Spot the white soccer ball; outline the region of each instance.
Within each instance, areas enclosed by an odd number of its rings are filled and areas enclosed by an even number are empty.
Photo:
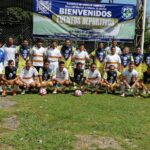
[[[47,93],[46,89],[45,88],[41,88],[39,94],[42,95],[46,95]]]
[[[79,96],[77,97],[82,96],[82,91],[78,90],[75,91],[75,96]]]

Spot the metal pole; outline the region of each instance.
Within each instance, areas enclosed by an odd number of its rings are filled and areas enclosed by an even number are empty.
[[[143,16],[143,20],[142,33],[141,46],[142,54],[144,51],[144,42],[145,30],[146,16],[146,10],[147,4],[147,0],[142,0],[143,5],[144,3]]]

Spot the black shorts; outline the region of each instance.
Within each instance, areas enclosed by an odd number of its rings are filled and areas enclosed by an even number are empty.
[[[39,74],[39,70],[43,68],[44,67],[38,66],[34,66],[38,72]]]

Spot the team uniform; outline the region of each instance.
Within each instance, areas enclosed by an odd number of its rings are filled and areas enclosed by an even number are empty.
[[[91,81],[91,82],[93,85],[98,84],[100,83],[101,75],[99,71],[97,70],[93,71],[95,72],[91,71],[91,69],[88,69],[86,73],[86,79]]]
[[[83,83],[85,79],[85,73],[84,69],[80,69],[74,68],[73,71],[73,73],[70,78],[73,83],[80,84],[80,85],[83,84]]]
[[[104,60],[106,56],[106,52],[104,48],[102,49],[99,50],[99,49],[92,52],[91,55],[92,56],[94,57],[94,63],[96,64],[97,70],[98,70],[102,73],[103,73],[104,67]]]
[[[116,48],[116,53],[114,54],[118,55],[121,55],[122,54],[121,50],[118,46],[114,47]],[[105,49],[107,54],[111,54],[111,47],[108,47]]]
[[[144,56],[143,70],[143,72],[147,71],[147,68],[150,67],[150,53],[145,53]]]
[[[36,68],[39,73],[39,69],[43,67],[43,62],[45,54],[45,48],[43,47],[37,48],[39,47],[34,46],[31,51],[32,62],[34,67]]]
[[[118,71],[119,64],[121,64],[121,60],[119,55],[115,54],[116,55],[107,55],[104,61],[106,64],[106,71],[109,70],[109,66],[112,65],[114,66],[116,71]]]
[[[25,66],[26,62],[26,61],[30,59],[30,47],[27,47],[19,46],[18,51],[19,58],[18,59],[18,72],[21,72],[22,68]]]
[[[8,62],[9,60],[13,60],[15,65],[16,65],[16,61],[17,47],[14,45],[13,45],[10,47],[9,48],[6,44],[2,47],[4,50],[5,57],[4,61],[4,65],[5,67],[8,66]]]
[[[28,71],[25,66],[20,73],[19,77],[26,83],[29,84],[34,83],[34,77],[37,77],[38,75],[38,73],[35,67],[30,67],[30,68]]]
[[[143,75],[143,55],[141,54],[137,54],[136,52],[132,54],[135,66],[135,69],[138,73],[138,75],[141,79]]]
[[[128,69],[128,66],[131,61],[133,61],[133,58],[131,54],[129,53],[127,54],[122,54],[120,55],[121,61],[121,72],[126,71],[124,70]]]
[[[49,68],[51,68],[53,72],[56,72],[56,70],[58,67],[58,62],[61,57],[60,49],[59,51],[57,48],[53,49],[54,48],[48,48],[46,51],[46,55],[49,61]]]
[[[89,59],[89,55],[88,55],[87,51],[82,51],[78,50],[76,51],[75,51],[73,55],[74,61],[75,63],[74,68],[76,68],[76,64],[79,62],[83,64],[83,67],[82,67],[84,70],[85,66],[86,59]]]
[[[129,85],[131,86],[135,83],[132,82],[132,79],[133,77],[137,78],[138,76],[138,72],[136,70],[132,70],[130,73],[129,70],[125,70],[122,74],[125,78]]]
[[[149,74],[146,72],[144,72],[143,75],[143,81],[147,88],[150,89],[150,74]]]
[[[67,80],[65,81],[69,80],[69,76],[68,71],[65,67],[62,72],[61,70],[60,72],[59,68],[57,68],[55,74],[54,72],[53,80],[57,79],[58,81],[62,81]]]
[[[61,61],[62,61],[65,63],[65,67],[70,73],[71,70],[71,66],[72,68],[71,64],[72,66],[71,58],[76,49],[77,48],[75,48],[72,46],[67,47],[67,46],[64,45],[60,47],[60,51],[62,56]]]
[[[0,50],[0,73],[1,75],[4,68],[4,63],[3,65],[4,61],[4,57],[5,57],[4,51],[1,47]]]

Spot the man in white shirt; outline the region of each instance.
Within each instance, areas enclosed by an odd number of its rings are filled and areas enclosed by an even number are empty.
[[[24,89],[22,92],[22,94],[25,94],[25,89],[29,88],[40,87],[40,83],[38,86],[39,81],[38,83],[38,73],[35,67],[33,67],[31,61],[29,60],[26,61],[26,66],[23,68],[19,75],[19,78],[18,85]]]
[[[110,47],[106,47],[106,49],[105,49],[107,54],[111,54],[111,48],[114,47],[116,48],[116,50],[115,54],[119,55],[123,54],[122,53],[121,49],[117,46],[117,41],[116,40],[112,40],[112,43]]]
[[[3,45],[4,53],[5,54],[4,61],[4,67],[8,66],[8,62],[9,60],[13,60],[14,62],[15,67],[16,65],[16,60],[17,52],[17,48],[15,44],[14,46],[14,39],[11,37],[10,36],[7,40],[6,44]]]
[[[104,61],[105,62],[104,67],[105,71],[108,71],[109,70],[109,66],[111,65],[115,66],[115,70],[118,71],[120,71],[121,64],[121,60],[119,55],[116,54],[116,48],[115,47],[111,47],[111,54],[107,55]]]
[[[99,71],[97,70],[96,69],[96,64],[94,63],[92,63],[90,67],[91,68],[87,70],[85,84],[90,85],[100,85],[101,83],[101,75]]]
[[[90,60],[89,56],[86,50],[85,49],[84,44],[80,44],[79,47],[79,49],[78,50],[74,52],[72,59],[74,62],[75,63],[74,67],[75,69],[78,62],[79,64],[79,62],[83,64],[83,68],[84,70],[86,61]]]
[[[130,89],[132,89],[136,87],[138,88],[139,87],[138,80],[138,73],[134,68],[134,64],[132,61],[129,65],[129,68],[122,73],[122,78],[121,91],[121,93],[122,91],[121,96],[125,96],[125,88]]]
[[[52,47],[47,48],[46,53],[46,57],[48,58],[49,62],[49,68],[52,69],[53,72],[56,72],[56,70],[58,67],[58,62],[61,57],[61,53],[59,49],[58,51],[58,47],[57,49],[58,45],[56,41],[52,41],[51,46]]]
[[[43,63],[45,54],[45,48],[41,45],[43,45],[43,40],[39,39],[36,41],[36,45],[31,49],[31,59],[33,66],[37,69],[38,73],[41,67],[42,68],[43,67]]]
[[[64,69],[64,62],[62,61],[59,62],[59,67],[57,68],[53,78],[53,84],[55,85],[55,89],[54,89],[53,93],[56,94],[58,90],[58,87],[64,85],[66,86],[70,84],[68,71],[65,67]]]

